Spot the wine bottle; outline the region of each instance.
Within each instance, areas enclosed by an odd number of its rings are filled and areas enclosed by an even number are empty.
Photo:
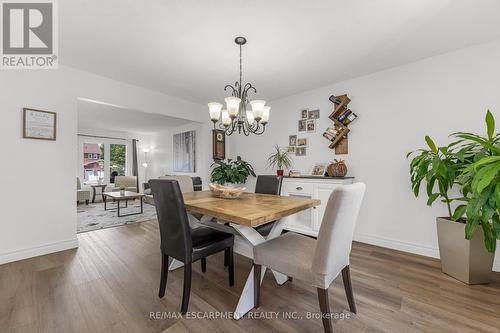
[[[357,115],[355,113],[351,112],[346,118],[343,122],[345,126],[349,124],[357,118]]]
[[[349,110],[347,110],[338,117],[338,121],[342,123],[343,123],[346,118],[352,113],[352,111],[348,109]]]

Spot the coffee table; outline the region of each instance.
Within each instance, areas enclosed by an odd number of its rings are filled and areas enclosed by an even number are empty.
[[[104,206],[104,210],[113,210],[117,209],[118,217],[122,217],[141,214],[143,213],[143,201],[142,199],[145,195],[141,193],[132,192],[130,191],[125,191],[122,195],[119,190],[114,192],[103,192]],[[128,208],[128,200],[132,200],[135,199],[140,199],[140,212],[126,214],[120,215],[120,205],[121,201],[125,201],[125,207],[122,208]],[[113,208],[107,209],[107,201],[109,197],[113,202],[117,201],[117,208]]]

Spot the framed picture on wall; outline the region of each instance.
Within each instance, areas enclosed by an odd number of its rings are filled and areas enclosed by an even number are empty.
[[[213,135],[212,139],[213,143],[213,159],[216,160],[224,160],[225,158],[225,132],[221,130],[215,130],[215,129],[212,131]]]
[[[320,117],[320,111],[321,110],[318,109],[314,110],[308,111],[308,119],[319,119]]]
[[[305,132],[306,130],[306,124],[307,120],[305,119],[303,120],[299,120],[298,123],[298,132]]]
[[[316,130],[316,120],[314,119],[310,119],[312,120],[307,120],[307,132],[315,132]]]
[[[195,166],[196,156],[196,131],[190,131],[181,133],[174,134],[173,139],[173,151],[174,155],[173,172],[179,172],[194,173],[196,170]]]
[[[54,112],[32,109],[28,108],[23,108],[23,138],[56,141],[57,123],[57,114]]]

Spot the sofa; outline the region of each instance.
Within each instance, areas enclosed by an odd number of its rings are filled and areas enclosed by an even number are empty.
[[[202,191],[202,182],[200,177],[193,177],[182,175],[176,176],[172,175],[159,176],[158,179],[168,179],[177,180],[179,184],[182,193],[197,191]],[[149,187],[149,183],[143,183],[145,197],[143,201],[149,204],[154,205],[154,200]]]
[[[137,183],[137,176],[116,176],[114,186],[116,186],[110,190],[113,191],[120,191],[120,188],[124,187],[126,191],[137,192],[138,192]]]

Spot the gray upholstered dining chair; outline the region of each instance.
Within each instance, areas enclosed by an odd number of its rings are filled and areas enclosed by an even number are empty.
[[[356,313],[356,311],[349,270],[349,256],[351,249],[355,225],[365,191],[365,184],[360,183],[345,185],[335,189],[329,197],[317,240],[306,236],[293,233],[288,233],[254,247],[254,295],[255,307],[259,306],[261,274],[261,266],[278,271],[291,277],[306,281],[317,289],[324,328],[325,332],[333,332],[329,313],[328,288],[337,276],[342,273],[345,290],[351,312]]]

